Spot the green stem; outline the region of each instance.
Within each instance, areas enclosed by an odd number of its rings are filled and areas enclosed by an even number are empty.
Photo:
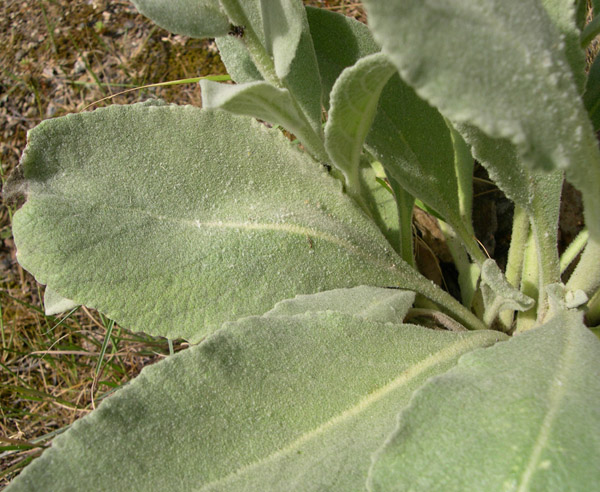
[[[454,167],[457,180],[459,209],[463,222],[467,224],[472,224],[473,180],[474,161],[470,148],[460,134],[449,121],[445,119],[446,124],[450,131],[450,135],[452,140],[454,153]]]
[[[415,274],[411,282],[406,282],[407,279],[403,279],[405,285],[412,285],[415,291],[440,306],[446,313],[452,316],[470,330],[487,329],[489,328],[468,309],[446,292],[441,289],[432,282],[424,277],[416,271],[411,271]]]
[[[460,332],[468,331],[465,327],[450,317],[436,309],[416,308],[410,308],[404,320],[406,322],[413,318],[422,317],[431,319],[449,331]]]
[[[479,279],[480,273],[480,269],[478,265],[470,261],[467,253],[461,241],[459,240],[451,226],[442,220],[437,220],[446,239],[446,241],[455,265],[458,271],[458,281],[461,293],[462,303],[467,308],[471,307]]]
[[[561,276],[569,266],[584,249],[589,237],[589,233],[587,229],[588,228],[584,228],[569,245],[560,258],[560,270]]]
[[[511,238],[511,243],[509,249],[505,273],[507,281],[513,286],[518,288],[520,283],[523,269],[523,263],[527,241],[529,236],[530,224],[527,214],[522,207],[515,205]]]
[[[470,223],[463,223],[461,219],[457,218],[454,222],[453,228],[465,247],[472,259],[481,267],[482,265],[488,258],[481,248],[475,237],[474,232]]]
[[[539,296],[539,269],[538,252],[535,239],[533,233],[530,233],[525,249],[521,285],[521,292],[535,300]],[[518,312],[517,317],[517,323],[515,333],[519,333],[527,330],[531,328],[535,325],[536,317],[536,310],[535,307],[527,311]]]
[[[506,267],[505,274],[507,281],[517,289],[520,285],[526,246],[530,228],[529,219],[526,212],[522,207],[515,205],[511,240]],[[512,324],[514,317],[514,311],[506,310],[500,313],[500,322],[505,330],[509,330]]]
[[[572,291],[579,290],[583,290],[590,298],[600,286],[600,240],[590,234],[587,245],[583,251],[579,262],[573,274],[566,285],[567,289]]]

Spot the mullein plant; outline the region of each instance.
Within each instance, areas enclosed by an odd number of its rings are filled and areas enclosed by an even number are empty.
[[[80,304],[96,308],[127,329],[191,342],[193,346],[150,367],[62,434],[11,483],[8,491],[129,490],[315,490],[594,490],[600,482],[600,342],[593,329],[600,321],[600,154],[595,133],[600,127],[600,66],[598,59],[586,72],[585,49],[600,29],[599,16],[586,26],[586,0],[365,0],[369,27],[337,13],[306,7],[297,0],[133,0],[139,11],[169,31],[198,38],[214,37],[234,85],[202,80],[203,108],[167,104],[157,100],[81,113],[45,121],[29,132],[27,149],[5,192],[27,196],[12,225],[20,264],[45,285],[45,310],[53,314]],[[505,271],[479,247],[472,227],[472,178],[475,158],[514,205],[512,240]],[[411,226],[414,203],[435,213],[458,270],[459,301],[418,273],[414,257]],[[586,228],[561,257],[557,247],[559,204],[565,178],[582,192]],[[440,330],[412,323],[419,314],[437,320]],[[576,258],[579,262],[568,279],[562,274]],[[296,136],[301,146],[287,140],[280,127]]]

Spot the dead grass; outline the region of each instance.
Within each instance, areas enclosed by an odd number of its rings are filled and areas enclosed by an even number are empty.
[[[26,143],[26,132],[45,119],[80,111],[96,101],[127,89],[148,84],[225,72],[213,43],[170,34],[139,15],[128,0],[4,0],[0,5],[0,152],[2,185],[17,163]],[[43,288],[17,264],[10,223],[20,203],[6,202],[3,196],[0,205],[0,334],[2,345],[0,356],[0,489],[5,485],[30,461],[41,453],[53,437],[90,411],[103,399],[138,374],[143,367],[187,346],[178,341],[170,348],[166,340],[130,333],[94,311],[81,308],[62,317],[45,316],[42,308]],[[200,93],[197,83],[134,91],[94,105],[123,104],[158,97],[174,103],[200,105]],[[364,13],[357,2],[315,0],[307,3],[334,10],[364,20]]]

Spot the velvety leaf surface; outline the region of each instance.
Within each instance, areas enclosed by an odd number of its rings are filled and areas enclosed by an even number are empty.
[[[392,246],[400,255],[401,249],[400,212],[405,212],[402,209],[403,205],[408,209],[407,214],[411,214],[414,201],[409,199],[402,201],[402,196],[398,205],[394,197],[395,189],[393,192],[384,181],[386,175],[380,163],[374,162],[370,164],[364,155],[361,159],[359,167],[359,176],[361,196],[365,199],[369,214]],[[412,229],[409,229],[407,234],[412,242]]]
[[[539,0],[454,0],[450,2],[411,0],[400,2],[390,2],[383,0],[366,0],[371,29],[405,80],[452,122],[467,123],[477,127],[492,138],[509,140],[516,148],[519,156],[528,167],[548,169],[564,169],[568,180],[582,192],[587,225],[596,248],[600,241],[600,154],[595,136],[580,97],[570,66],[565,57],[563,40],[548,12]],[[599,283],[578,281],[578,285],[592,291]],[[596,254],[596,250],[583,256],[583,264],[589,265]]]
[[[415,393],[408,407],[400,413],[398,427],[375,457],[370,474],[370,490],[428,490],[453,491],[476,490],[594,490],[600,482],[600,469],[597,465],[600,452],[600,382],[598,364],[600,357],[600,340],[582,324],[580,313],[562,311],[544,325],[485,350],[477,350],[462,357],[453,369],[431,380]]]
[[[366,138],[366,146],[384,166],[387,174],[412,195],[421,199],[443,216],[459,233],[461,237],[472,236],[469,222],[462,221],[454,156],[454,150],[450,132],[442,115],[421,98],[395,74],[383,89],[372,128]],[[377,52],[379,48],[373,40],[369,29],[363,24],[342,15],[321,10],[306,9],[325,91],[332,86],[346,66],[354,65],[359,59]],[[367,95],[369,87],[364,87],[363,92]]]
[[[355,20],[340,14],[326,10],[306,6],[307,17],[316,54],[322,83],[324,105],[328,109],[330,93],[336,80],[344,69],[353,65],[361,58],[380,51],[367,26]]]
[[[227,4],[238,4],[230,9],[237,14],[236,21],[247,29],[251,29],[262,48],[263,54],[269,57],[274,69],[273,77],[278,81],[266,79],[280,88],[285,88],[289,90],[310,123],[315,134],[321,136],[321,85],[318,66],[304,8],[300,0],[261,2],[257,0],[228,0]],[[261,80],[265,74],[260,75],[260,67],[255,63],[260,56],[251,45],[247,43],[245,34],[241,39],[233,40],[222,37],[217,40],[221,55],[233,79],[238,83]]]
[[[377,53],[363,58],[354,65],[345,69],[335,82],[330,98],[330,108],[328,120],[325,129],[325,146],[334,163],[344,174],[349,185],[359,187],[359,166],[363,145],[376,113],[380,94],[389,79],[395,72],[395,68],[382,53]]]
[[[420,199],[442,216],[456,230],[460,237],[473,236],[470,223],[463,220],[462,216],[453,142],[450,131],[440,113],[418,97],[412,89],[401,81],[398,75],[394,75],[383,90],[378,109],[371,130],[366,139],[366,147],[383,165],[388,175],[413,196]]]
[[[322,146],[322,140],[317,138],[311,125],[299,107],[295,103],[288,89],[280,89],[266,82],[258,81],[234,85],[217,83],[203,79],[200,83],[202,90],[202,105],[204,109],[222,109],[232,113],[254,117],[282,127],[294,134],[316,158],[320,155],[326,160]]]
[[[280,134],[246,118],[189,107],[143,104],[131,106],[118,106],[47,121],[32,130],[22,164],[28,201],[15,215],[13,229],[21,264],[57,293],[77,303],[94,307],[128,328],[166,336],[198,340],[224,321],[265,312],[280,300],[301,294],[357,285],[397,286],[403,277],[411,288],[432,290],[429,284],[401,262],[373,223],[341,192],[339,182],[328,175],[320,165],[298,150]]]
[[[434,331],[412,325],[385,324],[329,311],[288,317],[250,318],[230,324],[200,344],[143,370],[138,378],[101,404],[99,409],[76,423],[18,477],[9,492],[33,490],[146,490],[285,491],[364,490],[371,454],[394,428],[397,413],[426,379],[453,366],[462,354],[505,338],[502,334],[489,331],[458,333]]]
[[[174,33],[199,38],[222,36],[229,31],[229,22],[227,17],[221,9],[219,0],[131,0],[138,10],[161,27]]]
[[[260,2],[266,50],[273,58],[277,75],[283,79],[288,75],[299,44],[303,28],[303,19],[305,19],[304,8],[300,0],[273,0]]]
[[[580,32],[576,24],[576,7],[575,2],[570,2],[562,0],[541,0],[551,20],[562,37],[562,47],[571,69],[572,74],[579,92],[583,92],[586,78],[586,67],[585,52],[581,47]]]
[[[231,36],[222,36],[215,39],[218,48],[220,56],[232,80],[239,84],[264,80],[261,75],[244,46],[243,41],[238,38]]]
[[[568,167],[589,159],[592,134],[584,114],[570,68],[565,59],[561,39],[547,12],[538,0],[455,0],[451,2],[426,2],[411,0],[399,3],[379,0],[365,1],[368,10],[370,26],[376,38],[399,70],[402,77],[416,89],[419,94],[439,109],[449,119],[473,124],[492,137],[510,139],[530,164],[547,169]]]
[[[507,309],[522,311],[526,311],[534,306],[535,301],[510,284],[494,260],[488,259],[483,264],[481,270],[481,288],[485,310],[484,318],[487,324],[491,324],[498,313]]]
[[[415,293],[407,290],[389,289],[365,286],[359,286],[349,289],[337,289],[310,295],[302,295],[292,299],[281,301],[270,311],[263,316],[291,316],[311,312],[333,311],[352,315],[370,320],[384,323],[389,322],[400,324],[415,301]]]

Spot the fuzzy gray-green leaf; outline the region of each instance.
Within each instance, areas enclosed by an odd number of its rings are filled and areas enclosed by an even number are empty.
[[[283,491],[364,490],[371,455],[394,428],[397,412],[407,403],[413,391],[433,375],[440,374],[453,366],[462,354],[506,338],[493,331],[458,333],[434,331],[412,325],[385,324],[350,315],[320,312],[288,317],[253,317],[226,326],[203,343],[145,369],[138,378],[102,403],[97,411],[75,423],[66,433],[56,438],[51,448],[29,466],[8,490],[12,492],[51,490],[66,492],[73,490],[216,491]]]
[[[395,68],[382,53],[377,53],[361,59],[353,66],[345,69],[337,79],[330,96],[330,109],[329,116],[325,129],[325,146],[334,163],[345,175],[349,185],[357,186],[359,178],[359,166],[364,142],[376,113],[380,94],[389,79],[395,72]]]
[[[266,312],[278,301],[297,295],[356,285],[398,286],[404,270],[411,288],[414,282],[429,287],[397,257],[373,223],[342,192],[338,181],[330,177],[318,163],[297,149],[279,133],[249,119],[190,107],[142,104],[131,106],[118,106],[47,121],[31,131],[22,164],[28,201],[15,215],[13,229],[20,262],[43,284],[76,303],[95,307],[127,328],[168,336],[198,340],[224,321]]]
[[[415,88],[419,95],[435,106],[452,121],[471,123],[492,137],[510,139],[528,165],[548,169],[576,167],[581,180],[585,172],[584,167],[600,165],[595,139],[581,103],[569,64],[566,60],[560,35],[545,9],[538,0],[457,0],[452,2],[411,0],[400,2],[381,0],[367,0],[366,4],[371,28],[404,79]]]
[[[380,50],[373,38],[367,26],[349,17],[337,13],[322,9],[307,7],[306,11],[311,34],[317,57],[319,69],[321,76],[323,92],[323,103],[328,109],[330,93],[336,80],[344,69],[353,65],[361,58],[376,53]]]
[[[317,135],[321,135],[321,83],[317,61],[304,8],[299,0],[288,1],[272,0],[267,1],[251,0],[237,1],[231,2],[239,4],[238,11],[245,17],[258,40],[267,55],[272,59],[274,74],[278,81],[268,80],[276,85],[288,89],[312,127],[313,132]],[[252,82],[263,79],[244,39],[230,39],[222,37],[216,40],[224,62],[233,79],[239,83]]]
[[[535,302],[532,298],[528,297],[508,282],[495,261],[491,259],[487,259],[483,264],[481,268],[481,287],[485,310],[484,320],[489,325],[492,323],[496,315],[500,312],[507,309],[522,311],[526,311],[534,306]]]
[[[205,38],[225,35],[229,30],[229,20],[222,10],[218,0],[131,0],[138,10],[161,27],[174,33],[199,38]]]
[[[562,41],[564,53],[569,63],[573,77],[580,93],[582,92],[585,84],[586,74],[585,68],[586,64],[585,50],[581,48],[580,36],[580,32],[576,24],[576,9],[575,2],[570,2],[562,0],[541,0],[551,20],[560,34]]]
[[[415,293],[407,290],[390,289],[365,286],[359,286],[351,289],[337,289],[316,294],[299,296],[295,298],[279,302],[271,311],[267,312],[264,316],[291,316],[308,312],[315,312],[334,311],[349,314],[374,321],[401,323],[415,300]]]
[[[600,357],[600,340],[582,324],[582,313],[562,311],[544,325],[484,350],[478,350],[463,356],[455,367],[443,375],[433,378],[415,393],[410,404],[399,414],[398,427],[375,457],[370,474],[370,491],[423,490],[463,491],[468,490],[594,490],[600,482],[600,468],[596,465],[600,454],[600,379],[597,374]]]
[[[266,50],[273,58],[277,75],[282,79],[288,76],[292,62],[296,55],[303,28],[304,8],[300,0],[261,0],[261,10]]]
[[[289,90],[277,88],[267,82],[259,81],[233,85],[217,83],[207,80],[201,80],[203,109],[222,109],[232,113],[254,117],[282,127],[295,135],[315,158],[326,161],[328,160],[321,140],[315,135],[314,130],[302,111],[295,103]]]

